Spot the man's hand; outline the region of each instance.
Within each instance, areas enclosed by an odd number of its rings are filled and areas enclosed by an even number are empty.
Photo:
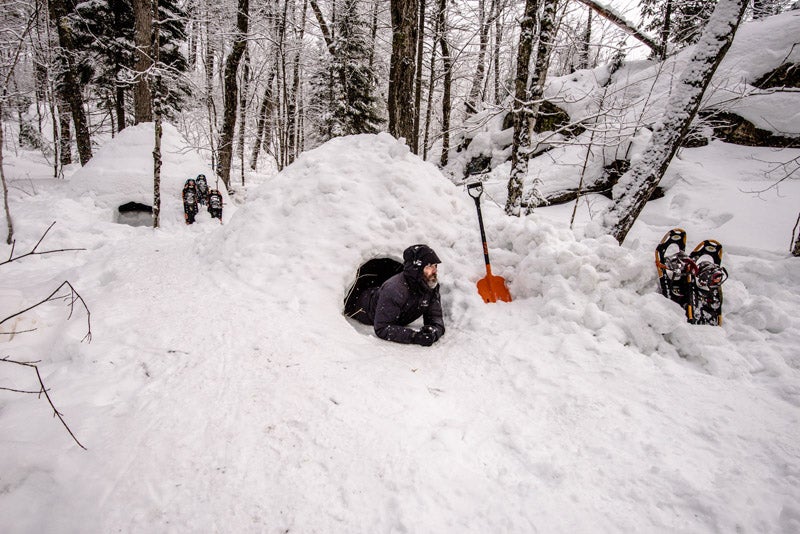
[[[427,346],[431,346],[434,342],[438,340],[439,336],[437,329],[435,327],[428,325],[424,325],[419,331],[414,334],[412,341],[416,344],[427,347]]]

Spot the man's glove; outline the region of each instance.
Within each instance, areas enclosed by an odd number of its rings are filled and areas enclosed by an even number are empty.
[[[422,327],[419,331],[414,333],[412,340],[413,343],[423,346],[427,347],[432,345],[439,337],[438,332],[434,327],[427,325]]]

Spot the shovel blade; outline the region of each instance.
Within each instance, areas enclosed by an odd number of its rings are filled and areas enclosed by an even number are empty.
[[[499,301],[507,302],[511,302],[512,300],[510,293],[503,278],[499,276],[488,275],[478,281],[477,284],[478,291],[480,295],[486,303],[491,303]]]

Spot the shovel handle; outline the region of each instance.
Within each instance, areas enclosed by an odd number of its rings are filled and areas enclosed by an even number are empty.
[[[480,197],[483,191],[482,184],[481,182],[476,182],[467,185],[467,189],[470,196],[474,199],[477,211],[480,231],[481,235],[484,256],[487,275],[491,276],[491,269],[487,243],[482,216],[480,204]],[[473,194],[473,190],[477,192],[477,194]]]
[[[483,192],[482,183],[478,181],[467,185],[467,190],[469,195],[474,199],[479,199]],[[473,191],[476,191],[477,194],[473,194]]]

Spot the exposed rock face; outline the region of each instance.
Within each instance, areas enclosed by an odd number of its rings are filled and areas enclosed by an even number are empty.
[[[727,142],[740,145],[764,147],[789,148],[800,148],[800,137],[781,136],[769,131],[758,128],[747,120],[735,114],[713,110],[705,110],[700,112],[700,116],[711,124],[713,131],[713,136]]]
[[[775,88],[800,88],[800,64],[786,63],[771,71],[765,74],[753,83],[754,86],[762,89]]]

